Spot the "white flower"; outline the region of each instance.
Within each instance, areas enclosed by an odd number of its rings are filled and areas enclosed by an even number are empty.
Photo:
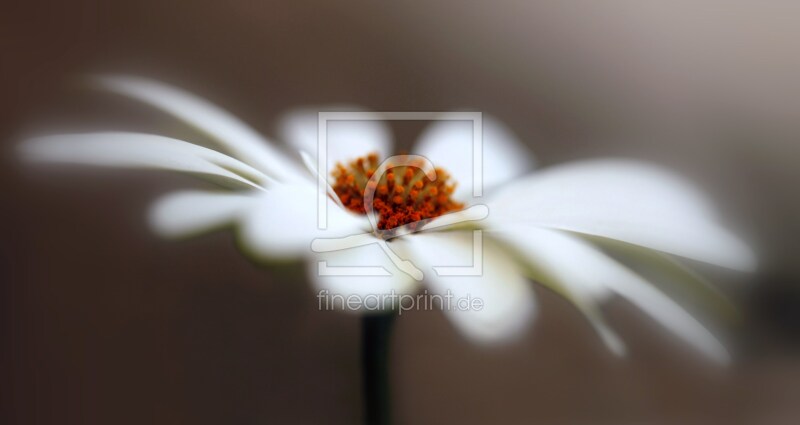
[[[536,308],[530,278],[561,292],[584,313],[607,346],[618,355],[624,353],[624,345],[603,320],[598,304],[618,294],[712,358],[725,363],[729,356],[719,342],[689,314],[646,281],[598,249],[595,244],[616,242],[736,269],[754,268],[753,253],[719,225],[715,210],[689,185],[667,171],[646,164],[623,160],[594,160],[562,165],[527,175],[534,160],[502,124],[484,117],[484,182],[489,216],[484,220],[472,222],[484,230],[483,273],[479,276],[443,276],[431,271],[434,266],[466,263],[472,256],[473,231],[444,226],[391,239],[392,250],[424,270],[426,289],[434,295],[451,291],[456,297],[469,295],[483,299],[483,309],[445,311],[456,327],[467,336],[481,342],[503,341],[518,335],[532,320]],[[328,197],[328,230],[317,229],[317,178],[300,163],[298,154],[289,154],[228,113],[200,98],[163,84],[133,77],[104,77],[95,80],[102,88],[145,102],[197,128],[216,142],[218,151],[163,136],[132,133],[101,133],[58,135],[32,139],[23,144],[24,152],[30,159],[108,166],[175,170],[213,179],[229,191],[188,191],[172,193],[157,201],[151,211],[151,224],[161,235],[177,237],[234,224],[244,250],[260,259],[307,258],[313,284],[334,294],[417,293],[421,283],[397,268],[378,243],[327,253],[313,253],[309,246],[314,238],[330,238],[374,232],[365,216],[347,210],[336,195]],[[448,201],[472,204],[471,127],[464,123],[442,121],[429,125],[413,151],[445,170],[458,185]],[[328,149],[331,166],[376,152],[382,159],[393,153],[389,130],[379,121],[336,121],[329,124]],[[282,137],[295,152],[317,152],[317,111],[298,111],[287,115],[281,122]],[[316,269],[319,259],[334,265],[383,266],[392,276],[320,276]]]

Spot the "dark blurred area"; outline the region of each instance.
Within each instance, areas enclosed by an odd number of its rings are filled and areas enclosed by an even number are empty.
[[[477,347],[458,335],[440,312],[413,312],[398,319],[391,354],[395,422],[399,424],[465,423],[624,424],[794,424],[800,420],[800,264],[798,260],[800,209],[796,188],[800,182],[800,5],[790,2],[468,2],[445,1],[369,2],[176,1],[172,0],[36,2],[4,1],[0,18],[0,191],[0,278],[2,282],[1,422],[12,424],[256,424],[352,424],[361,421],[358,317],[319,310],[300,264],[269,268],[254,265],[236,251],[231,234],[217,233],[179,242],[165,242],[151,234],[145,223],[146,207],[156,195],[197,182],[168,173],[132,172],[104,180],[78,170],[32,170],[18,163],[13,150],[21,135],[45,122],[54,129],[143,129],[162,134],[193,138],[188,129],[144,106],[76,88],[75,79],[87,73],[116,72],[161,78],[213,100],[265,134],[275,137],[275,118],[291,107],[345,102],[380,111],[442,111],[467,108],[493,114],[509,125],[529,146],[543,166],[595,156],[641,157],[666,163],[701,183],[762,255],[762,271],[751,276],[721,274],[715,281],[743,310],[741,323],[727,326],[737,363],[723,370],[699,358],[675,340],[651,333],[644,317],[622,301],[609,305],[609,318],[631,347],[629,359],[620,360],[605,351],[590,327],[568,302],[539,287],[540,312],[526,339],[508,347]],[[425,123],[392,123],[400,147],[409,147]]]

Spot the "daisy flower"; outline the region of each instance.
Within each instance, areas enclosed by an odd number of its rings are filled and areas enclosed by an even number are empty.
[[[190,142],[157,135],[120,132],[54,135],[29,139],[21,147],[30,160],[104,166],[161,169],[183,172],[214,181],[224,190],[189,190],[168,194],[154,203],[149,216],[154,231],[168,237],[182,237],[224,227],[234,227],[243,250],[258,260],[307,259],[310,281],[320,289],[341,295],[414,294],[421,291],[482,299],[482,309],[449,309],[444,312],[465,336],[484,344],[512,339],[529,327],[537,308],[531,281],[545,285],[566,297],[585,315],[607,347],[616,354],[624,354],[625,345],[602,318],[601,304],[615,296],[624,298],[703,353],[720,362],[728,361],[728,352],[708,330],[661,291],[598,247],[618,243],[659,259],[693,277],[675,259],[686,258],[733,269],[750,270],[755,266],[752,252],[721,225],[717,211],[693,186],[666,170],[644,163],[616,158],[576,162],[533,172],[534,159],[507,128],[492,118],[483,117],[483,175],[486,197],[472,199],[472,125],[453,121],[434,121],[422,134],[409,156],[393,156],[391,133],[380,120],[336,121],[328,124],[328,176],[317,171],[317,110],[300,110],[288,114],[278,122],[284,146],[273,143],[240,120],[205,100],[165,84],[135,77],[109,76],[93,80],[103,89],[149,104],[196,128],[217,143],[214,150]],[[318,273],[321,262],[331,265],[381,267],[389,272],[379,276],[341,276]],[[471,263],[475,241],[482,243],[482,271],[477,275],[453,275],[435,271],[438,266]],[[319,198],[326,202],[328,228],[321,230],[317,224]],[[347,249],[325,249],[330,241],[347,242]]]

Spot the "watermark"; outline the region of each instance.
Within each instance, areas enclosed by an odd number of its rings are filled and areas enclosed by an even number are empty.
[[[423,280],[423,272],[411,261],[401,258],[391,247],[388,240],[418,232],[428,231],[463,223],[482,220],[488,216],[488,208],[484,205],[474,205],[460,211],[443,215],[433,219],[410,223],[393,229],[389,232],[379,230],[377,224],[378,217],[373,208],[373,202],[377,184],[390,168],[400,166],[420,168],[429,180],[435,181],[437,177],[434,165],[427,158],[417,155],[399,155],[386,158],[374,172],[364,190],[364,203],[366,214],[372,228],[371,232],[330,239],[319,238],[312,241],[311,250],[320,253],[345,250],[375,244],[384,252],[397,269],[417,280]],[[328,167],[328,123],[334,121],[420,120],[435,121],[465,121],[471,124],[472,136],[470,142],[472,155],[472,197],[480,197],[483,193],[483,128],[482,113],[478,112],[319,112],[318,119],[317,171],[318,175],[318,228],[322,230],[327,228],[329,186],[325,177],[331,173]],[[442,265],[431,267],[440,276],[479,276],[483,274],[482,235],[481,230],[474,230],[472,264],[468,266]],[[318,272],[320,276],[385,276],[393,274],[383,266],[331,266],[325,261],[318,261]]]
[[[434,310],[467,312],[468,311],[481,311],[484,307],[484,300],[479,297],[474,297],[469,294],[462,296],[456,296],[449,289],[443,294],[431,294],[426,290],[417,294],[399,294],[392,290],[388,293],[380,294],[352,294],[346,295],[334,293],[324,289],[317,292],[318,306],[319,311],[341,310],[362,311],[380,311],[396,309],[400,315],[408,311],[425,311]]]

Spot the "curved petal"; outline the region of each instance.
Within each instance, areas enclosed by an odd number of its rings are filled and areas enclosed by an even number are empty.
[[[247,251],[257,258],[278,259],[312,256],[311,244],[314,239],[341,237],[362,233],[370,227],[365,217],[352,214],[340,208],[329,197],[327,206],[328,230],[319,229],[317,223],[317,189],[311,182],[301,185],[276,185],[261,195],[254,206],[245,212],[239,230],[240,240]]]
[[[443,232],[421,233],[400,238],[394,242],[414,264],[424,270],[426,283],[431,293],[444,297],[451,296],[451,308],[445,308],[445,314],[462,333],[478,342],[487,343],[507,341],[520,336],[533,319],[536,308],[534,294],[530,284],[516,264],[507,254],[491,241],[485,240],[481,243],[475,240],[472,232],[453,231]],[[476,241],[480,246],[474,247],[482,250],[482,260],[477,264],[482,268],[477,275],[448,275],[439,267],[474,266],[473,245]],[[458,301],[477,300],[482,305],[465,306]]]
[[[183,191],[168,194],[155,202],[150,211],[149,221],[156,233],[166,237],[181,237],[193,235],[234,223],[250,208],[257,204],[261,191],[244,194],[238,193],[196,191]]]
[[[327,133],[327,165],[329,173],[337,162],[345,163],[350,160],[375,152],[382,158],[386,158],[392,151],[393,147],[391,132],[385,122],[379,119],[369,120],[337,120],[326,121]],[[371,116],[371,113],[362,111],[357,108],[347,108],[341,107],[327,107],[299,109],[288,113],[279,120],[279,132],[281,136],[293,149],[309,153],[316,164],[317,160],[319,136],[318,132],[319,112],[328,111],[335,111],[356,112],[364,116]]]
[[[490,211],[487,225],[509,225],[547,227],[618,240],[730,268],[748,270],[755,266],[754,256],[750,249],[716,222],[716,214],[707,201],[690,185],[678,177],[662,169],[639,162],[620,160],[593,160],[566,165],[539,172],[505,186],[488,200]]]
[[[664,253],[606,238],[589,238],[587,240],[612,256],[630,264],[634,264],[659,276],[664,283],[680,287],[681,291],[704,307],[712,310],[720,316],[732,321],[737,321],[741,319],[740,312],[727,296],[704,277],[684,264],[677,258]]]
[[[580,250],[574,251],[570,240],[562,238],[557,235],[551,235],[554,231],[533,228],[519,229],[504,228],[488,232],[491,236],[503,242],[520,255],[526,264],[531,277],[539,283],[552,289],[574,304],[584,315],[610,351],[617,355],[626,355],[625,344],[606,322],[597,304],[604,301],[612,295],[611,290],[602,283],[602,278],[596,274],[597,270],[593,269],[591,263],[582,259]]]
[[[324,188],[324,190],[339,207],[345,208],[338,195],[328,181],[326,177],[321,174],[317,169],[317,165],[308,153],[302,150],[298,152],[301,157],[303,163],[312,175],[317,178],[318,188]]]
[[[436,121],[423,132],[414,149],[414,153],[427,157],[437,167],[442,167],[452,176],[457,185],[454,196],[458,199],[466,200],[473,196],[473,121]],[[501,122],[483,113],[482,124],[483,129],[482,158],[482,169],[483,187],[489,188],[521,175],[533,168],[535,162],[533,156],[510,130]]]
[[[397,238],[411,233],[450,230],[455,230],[472,229],[479,226],[481,221],[487,219],[489,210],[487,206],[482,204],[476,204],[464,209],[452,212],[427,220],[420,221],[421,225],[419,226],[406,225],[395,228],[392,234],[387,237],[391,238]]]
[[[573,295],[583,293],[597,300],[607,299],[607,291],[611,291],[631,302],[664,326],[712,359],[724,364],[730,360],[726,350],[712,334],[678,305],[643,279],[587,242],[566,232],[538,229],[506,227],[490,234],[511,243],[526,258],[543,279],[555,279],[560,284],[567,285]]]
[[[179,140],[155,135],[132,133],[110,133],[71,134],[48,136],[27,140],[20,147],[27,160],[115,167],[164,169],[218,177],[229,183],[261,188],[271,180],[259,171],[233,158],[209,149]]]
[[[318,290],[319,308],[326,310],[343,310],[351,312],[376,312],[395,309],[399,306],[400,296],[415,293],[419,288],[419,284],[409,275],[396,268],[384,251],[376,243],[347,249],[316,254],[308,265],[309,277]]]
[[[231,114],[206,100],[167,84],[139,77],[119,75],[95,76],[92,81],[103,89],[138,100],[170,114],[214,138],[227,152],[276,179],[284,181],[293,181],[307,177],[302,169],[255,130]]]

